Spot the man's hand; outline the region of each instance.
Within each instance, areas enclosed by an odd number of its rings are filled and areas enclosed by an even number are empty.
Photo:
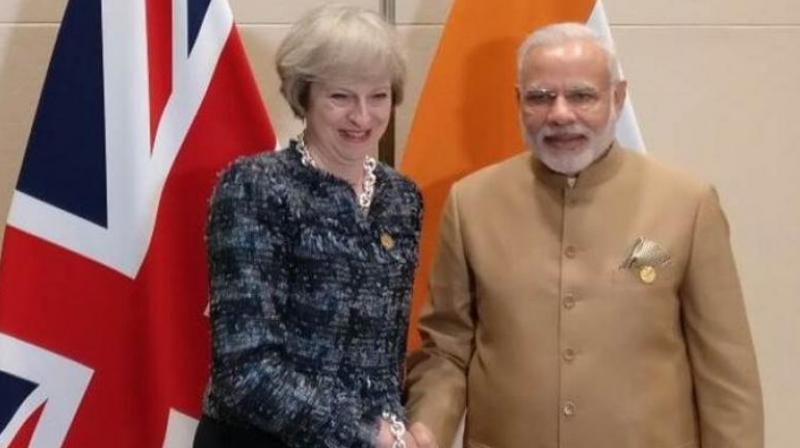
[[[421,422],[414,422],[409,428],[409,432],[413,437],[416,443],[419,448],[439,448],[435,437],[428,427]]]

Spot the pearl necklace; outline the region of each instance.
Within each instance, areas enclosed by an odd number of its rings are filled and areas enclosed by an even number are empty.
[[[364,173],[362,183],[362,190],[357,199],[362,212],[366,215],[368,213],[374,194],[374,190],[376,182],[375,170],[378,162],[371,156],[365,156],[363,165]],[[294,148],[301,154],[301,161],[304,166],[309,166],[317,170],[321,170],[316,162],[311,155],[305,143],[304,135],[302,133],[297,137]]]

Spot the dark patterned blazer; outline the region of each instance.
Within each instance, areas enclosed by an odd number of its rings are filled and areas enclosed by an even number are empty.
[[[350,185],[338,178],[303,164],[293,145],[287,150],[237,160],[221,177],[212,199],[206,237],[210,270],[212,351],[211,376],[204,402],[204,414],[218,422],[271,435],[289,447],[357,447],[373,445],[381,412],[385,409],[402,416],[401,387],[412,282],[416,264],[421,215],[421,195],[414,184],[389,167],[379,163],[375,171],[377,180],[373,201],[367,215],[362,214]]]

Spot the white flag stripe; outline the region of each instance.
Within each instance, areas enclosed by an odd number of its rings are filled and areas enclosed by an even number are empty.
[[[44,404],[43,410],[31,439],[29,448],[49,448],[61,446],[82,400],[94,371],[90,368],[57,354],[7,335],[0,333],[0,370],[39,385],[22,404],[0,435],[0,447],[6,447],[35,410]],[[24,363],[17,362],[24,358]]]
[[[628,94],[616,127],[616,136],[618,141],[624,146],[641,152],[645,152],[646,148],[635,116],[630,93]],[[602,0],[597,0],[594,6],[592,13],[586,24],[596,33],[603,38],[614,48],[614,44],[607,18],[603,5]],[[619,71],[623,74],[621,66]]]
[[[170,409],[168,420],[167,429],[163,445],[163,448],[191,448],[193,443],[194,435],[196,429],[199,423],[199,421],[174,409]]]

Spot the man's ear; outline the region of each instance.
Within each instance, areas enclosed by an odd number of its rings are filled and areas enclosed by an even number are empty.
[[[519,107],[521,102],[520,101],[520,88],[518,84],[515,84],[514,93],[515,91],[515,99],[517,103],[518,108]]]
[[[625,102],[626,97],[627,93],[627,80],[621,80],[614,83],[613,90],[612,95],[613,93],[614,107],[618,115],[620,113]]]

